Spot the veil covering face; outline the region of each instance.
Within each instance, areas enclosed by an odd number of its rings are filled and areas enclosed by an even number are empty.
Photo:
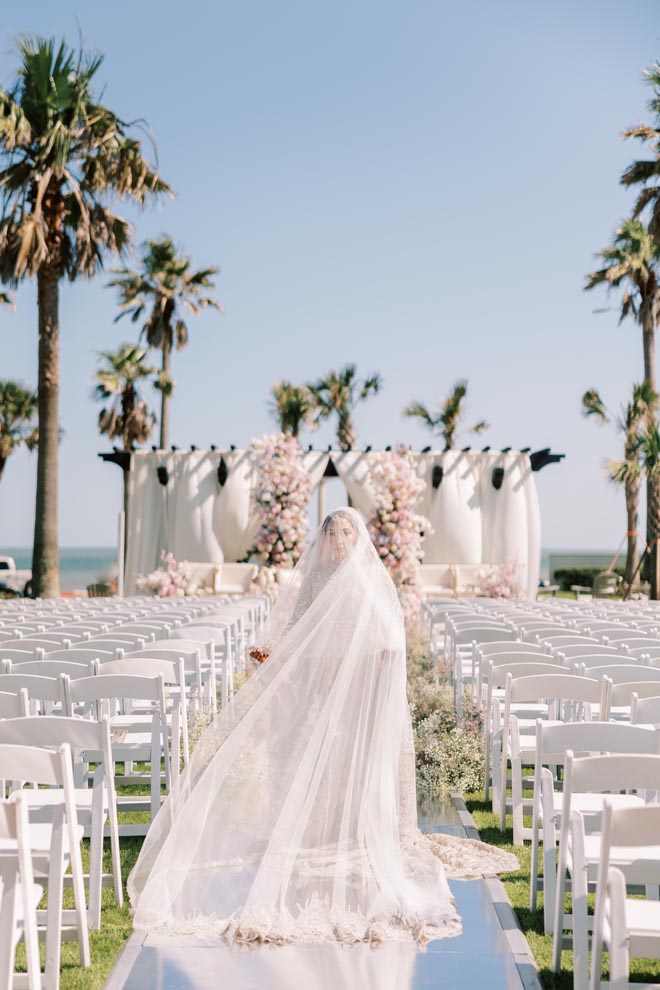
[[[474,843],[465,842],[443,857],[442,837],[423,836],[417,829],[413,737],[406,695],[405,633],[397,593],[358,513],[349,508],[331,514],[303,555],[274,607],[266,632],[269,656],[201,737],[185,770],[154,820],[128,884],[136,928],[198,934],[243,942],[380,941],[411,937],[423,944],[427,939],[459,934],[461,927],[441,859],[453,864],[453,875],[493,872]]]

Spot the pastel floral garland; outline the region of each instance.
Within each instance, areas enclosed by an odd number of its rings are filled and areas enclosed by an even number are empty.
[[[138,590],[159,598],[172,597],[184,597],[188,589],[190,573],[190,566],[187,561],[177,562],[172,552],[161,551],[161,558],[164,565],[146,576],[138,576],[136,586]]]
[[[301,556],[308,530],[307,507],[311,499],[313,487],[311,479],[303,464],[301,447],[296,438],[283,434],[271,434],[251,443],[250,456],[257,473],[258,481],[253,497],[260,526],[250,553],[259,561],[261,568],[256,585],[273,598],[279,589],[276,578],[277,571],[291,569]]]
[[[422,547],[424,536],[433,531],[429,520],[414,510],[425,487],[425,481],[417,476],[413,460],[407,447],[400,445],[390,451],[384,451],[371,456],[370,479],[376,493],[377,510],[368,524],[370,534],[381,560],[389,570],[398,592],[408,630],[419,627],[422,593],[419,575],[419,565],[424,555]]]

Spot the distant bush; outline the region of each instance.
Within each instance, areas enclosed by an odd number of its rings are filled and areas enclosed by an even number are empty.
[[[582,567],[572,567],[570,568],[561,568],[554,571],[553,583],[558,583],[563,590],[569,590],[572,585],[579,585],[590,588],[592,587],[595,577],[603,572],[606,568]],[[623,567],[615,567],[612,571],[623,578],[624,571]]]

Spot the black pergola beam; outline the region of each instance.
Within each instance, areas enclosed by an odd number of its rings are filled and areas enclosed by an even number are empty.
[[[558,463],[565,458],[565,454],[553,453],[549,447],[530,453],[531,469],[536,472],[548,465],[554,463]],[[99,457],[105,461],[117,464],[125,472],[129,471],[131,451],[116,449],[109,453],[99,453]],[[324,473],[326,478],[338,477],[338,473],[334,464],[330,458]]]

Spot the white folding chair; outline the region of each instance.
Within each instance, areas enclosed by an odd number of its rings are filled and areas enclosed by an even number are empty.
[[[607,985],[613,990],[627,990],[641,985],[629,983],[629,956],[660,959],[660,901],[627,898],[627,885],[636,884],[660,883],[660,805],[624,809],[615,807],[606,798],[602,818],[601,855],[597,878],[590,980],[590,990],[601,990],[602,949],[606,943],[610,954],[609,961],[610,979]]]
[[[49,990],[59,990],[62,934],[72,934],[78,939],[81,965],[90,967],[90,955],[87,914],[80,844],[83,829],[78,825],[75,802],[71,752],[65,743],[57,751],[25,745],[1,744],[0,749],[0,765],[4,779],[20,787],[23,781],[62,789],[63,799],[53,805],[51,821],[30,822],[29,830],[34,874],[39,879],[46,878],[48,891],[46,912],[39,911],[37,916],[40,924],[45,921],[46,952],[44,982]],[[67,867],[71,868],[75,908],[71,910],[63,910],[64,875]]]
[[[507,755],[511,763],[513,840],[515,845],[522,845],[525,839],[533,839],[533,830],[523,826],[523,766],[533,765],[536,757],[536,728],[538,717],[529,726],[529,735],[523,735],[519,718],[512,711],[513,704],[532,703],[541,699],[546,705],[546,718],[569,722],[580,721],[591,721],[593,710],[598,705],[599,718],[606,719],[609,708],[610,684],[605,677],[597,680],[565,672],[514,678],[512,671],[507,676],[502,735],[500,830],[505,831],[507,805],[506,794],[507,772]]]
[[[574,757],[572,750],[566,753],[553,931],[552,970],[559,972],[565,929],[571,931],[573,955],[575,990],[588,990],[588,940],[589,922],[587,899],[589,882],[595,882],[601,855],[600,834],[586,831],[584,812],[574,812],[571,806],[573,794],[609,792],[610,800],[624,806],[642,805],[645,801],[641,795],[626,794],[616,795],[614,791],[660,792],[660,732],[639,726],[611,725],[612,729],[628,729],[628,738],[632,740],[632,733],[641,734],[634,753],[610,752],[606,755]],[[567,871],[571,876],[572,913],[567,915],[564,911]],[[588,820],[593,828],[593,814]]]
[[[123,897],[115,784],[108,718],[96,722],[80,718],[43,716],[35,718],[16,718],[0,723],[0,744],[28,745],[55,748],[67,744],[71,753],[75,787],[74,796],[78,822],[90,838],[90,872],[86,878],[89,888],[88,926],[92,931],[101,927],[101,894],[104,881],[113,885],[117,906],[122,907]],[[33,818],[44,813],[47,819],[52,818],[54,804],[63,802],[63,790],[47,789],[24,791],[27,805]],[[103,875],[103,849],[104,827],[107,821],[109,829],[113,873]],[[88,769],[91,762],[97,764],[92,775]],[[87,786],[91,779],[92,787]]]
[[[63,675],[54,677],[30,674],[2,673],[0,677],[0,690],[6,693],[20,694],[23,689],[27,692],[31,714],[51,714],[56,711],[66,714],[66,698],[64,688]]]
[[[22,983],[30,990],[42,990],[36,908],[43,894],[43,888],[34,882],[27,810],[21,794],[17,794],[10,800],[0,800],[0,990],[11,990]],[[24,941],[27,964],[27,978],[14,972],[16,947],[22,937]]]
[[[4,692],[0,690],[0,719],[11,719],[29,715],[29,701],[27,691],[23,689],[18,692]],[[3,685],[0,679],[0,688]]]
[[[647,724],[660,727],[660,691],[656,694],[646,697],[640,696],[638,691],[631,692],[631,720],[632,724]]]
[[[94,705],[97,720],[105,713],[110,717],[112,755],[114,762],[130,766],[138,762],[150,763],[149,775],[132,771],[116,778],[116,783],[129,786],[149,783],[150,795],[148,800],[140,796],[118,796],[118,811],[150,811],[152,820],[161,806],[161,759],[164,759],[164,781],[168,794],[171,786],[171,775],[168,722],[164,680],[162,674],[154,677],[131,674],[107,674],[64,683],[70,711],[75,711],[77,705]],[[119,824],[120,835],[144,835],[148,829],[147,825]],[[151,716],[144,716],[144,704],[153,705]]]
[[[501,778],[502,718],[503,693],[509,672],[515,677],[543,674],[570,672],[560,665],[548,662],[541,655],[527,654],[507,654],[503,663],[502,656],[496,654],[490,656],[486,664],[484,685],[482,689],[485,696],[483,729],[484,735],[484,800],[488,802],[491,779],[491,759],[492,763],[493,811],[499,813],[501,796],[500,791]],[[529,660],[529,656],[537,656],[539,659]]]

